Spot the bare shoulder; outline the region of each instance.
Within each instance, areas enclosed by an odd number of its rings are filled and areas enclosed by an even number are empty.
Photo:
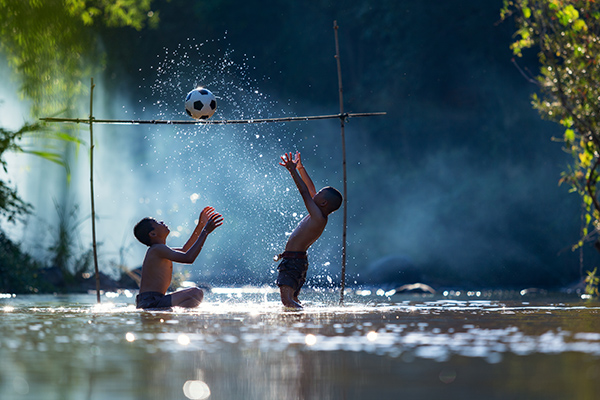
[[[166,258],[166,257],[172,250],[167,245],[163,244],[153,244],[147,251],[147,257],[158,258]]]
[[[156,252],[161,250],[162,249],[167,248],[169,247],[165,244],[153,244],[148,248],[148,252]]]
[[[312,221],[317,224],[327,224],[327,216],[323,215],[323,213],[321,209],[312,197],[308,199],[305,199],[305,205]]]

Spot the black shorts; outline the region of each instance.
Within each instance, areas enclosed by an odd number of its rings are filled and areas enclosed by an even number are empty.
[[[144,292],[136,295],[136,308],[141,309],[167,308],[169,308],[172,306],[171,295],[165,295],[159,292]]]
[[[279,274],[276,282],[278,286],[288,286],[294,289],[294,294],[297,296],[305,282],[308,266],[308,262],[306,258],[286,258],[284,257],[278,267]]]

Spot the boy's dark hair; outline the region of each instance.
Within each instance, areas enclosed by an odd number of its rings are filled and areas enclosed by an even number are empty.
[[[331,186],[327,186],[322,189],[324,192],[327,199],[327,210],[328,214],[333,212],[339,209],[342,203],[343,197],[339,191]]]
[[[151,243],[149,234],[154,228],[152,224],[154,218],[146,217],[139,221],[135,226],[133,231],[136,238],[142,243],[148,246],[151,246]]]

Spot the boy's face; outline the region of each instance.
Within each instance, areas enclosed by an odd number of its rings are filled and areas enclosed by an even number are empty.
[[[155,220],[151,222],[153,227],[152,231],[149,232],[151,238],[155,237],[159,239],[164,239],[169,235],[170,231],[167,225],[162,221],[159,222]]]
[[[320,191],[316,193],[313,197],[313,199],[317,205],[322,206],[326,204],[327,202],[327,198],[323,188]]]

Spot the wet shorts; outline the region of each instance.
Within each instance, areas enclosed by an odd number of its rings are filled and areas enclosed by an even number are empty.
[[[278,268],[279,273],[276,282],[278,286],[288,286],[294,289],[295,295],[299,293],[306,280],[306,276],[308,267],[308,262],[306,256],[302,257],[295,256],[295,258],[287,258],[284,252],[283,259],[279,265]]]
[[[144,292],[136,295],[136,307],[139,309],[162,308],[167,308],[171,307],[172,303],[171,299],[171,295],[165,295],[159,292]]]

